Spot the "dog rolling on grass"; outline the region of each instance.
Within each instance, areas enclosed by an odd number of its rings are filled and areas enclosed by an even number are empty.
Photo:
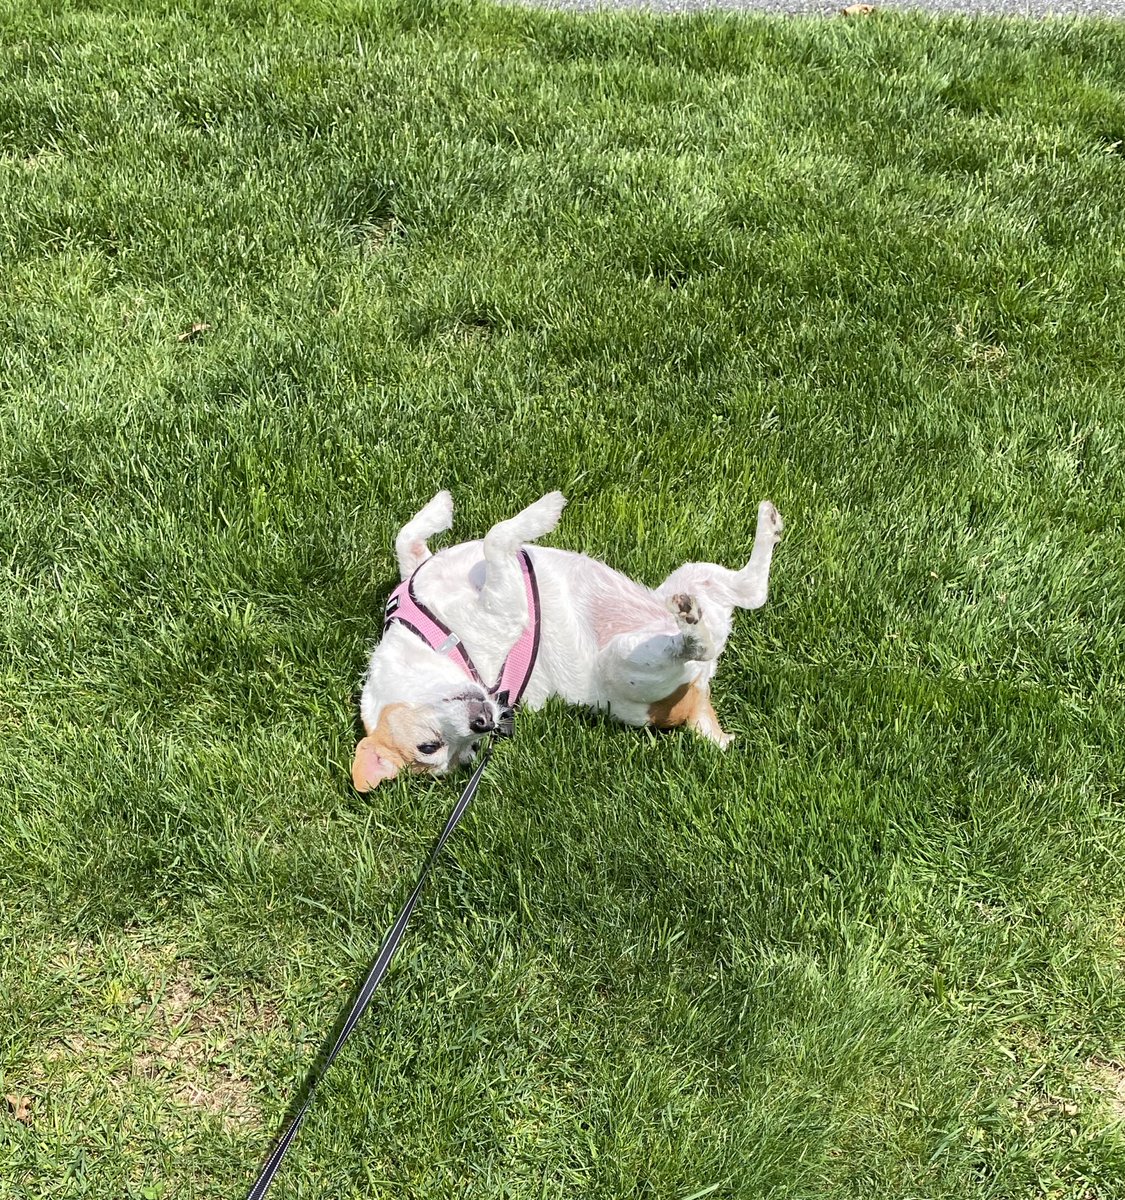
[[[371,656],[359,706],[366,734],[357,747],[352,771],[355,787],[365,792],[404,769],[440,775],[470,763],[482,740],[511,720],[505,681],[516,658],[523,704],[535,709],[552,696],[606,711],[629,726],[688,727],[725,748],[734,736],[722,730],[709,697],[710,681],[730,635],[734,608],[757,609],[766,603],[772,554],[784,524],[770,501],[760,503],[750,561],[739,571],[708,563],[684,564],[655,589],[648,589],[589,556],[530,544],[555,529],[566,501],[560,492],[549,493],[513,517],[493,526],[482,541],[463,542],[432,555],[426,539],[452,526],[452,496],[443,490],[401,529],[395,547],[402,581],[390,602],[383,636]]]

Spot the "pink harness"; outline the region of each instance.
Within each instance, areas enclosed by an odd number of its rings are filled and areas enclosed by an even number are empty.
[[[529,618],[528,624],[506,657],[496,684],[490,687],[485,684],[457,635],[419,602],[414,590],[414,581],[420,566],[390,594],[385,611],[384,634],[392,623],[400,623],[413,632],[434,650],[453,658],[472,679],[479,683],[504,706],[514,706],[524,693],[536,661],[540,638],[540,606],[537,582],[529,555],[522,549],[518,554],[525,585]]]

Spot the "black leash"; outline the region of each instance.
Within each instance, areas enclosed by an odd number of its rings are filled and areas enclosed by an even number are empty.
[[[422,867],[414,889],[384,941],[377,957],[347,1013],[334,1044],[321,1065],[312,1069],[305,1100],[269,1156],[247,1196],[247,1200],[263,1200],[311,1104],[316,1089],[357,1024],[384,976],[400,944],[408,922],[437,857],[473,800],[485,767],[494,751],[495,735],[485,749],[477,766]]]

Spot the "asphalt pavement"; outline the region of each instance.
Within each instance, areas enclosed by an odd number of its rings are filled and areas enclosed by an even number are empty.
[[[877,4],[880,9],[911,10],[940,14],[1011,16],[1038,18],[1104,17],[1125,18],[1125,0],[897,0],[893,3]],[[577,11],[597,11],[601,9],[632,9],[668,14],[708,11],[744,11],[796,15],[837,16],[845,0],[834,3],[823,0],[530,0],[544,7]]]

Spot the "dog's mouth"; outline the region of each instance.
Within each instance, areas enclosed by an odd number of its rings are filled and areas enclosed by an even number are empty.
[[[482,741],[475,741],[470,744],[457,755],[451,766],[459,768],[467,768],[472,764],[482,745]]]

